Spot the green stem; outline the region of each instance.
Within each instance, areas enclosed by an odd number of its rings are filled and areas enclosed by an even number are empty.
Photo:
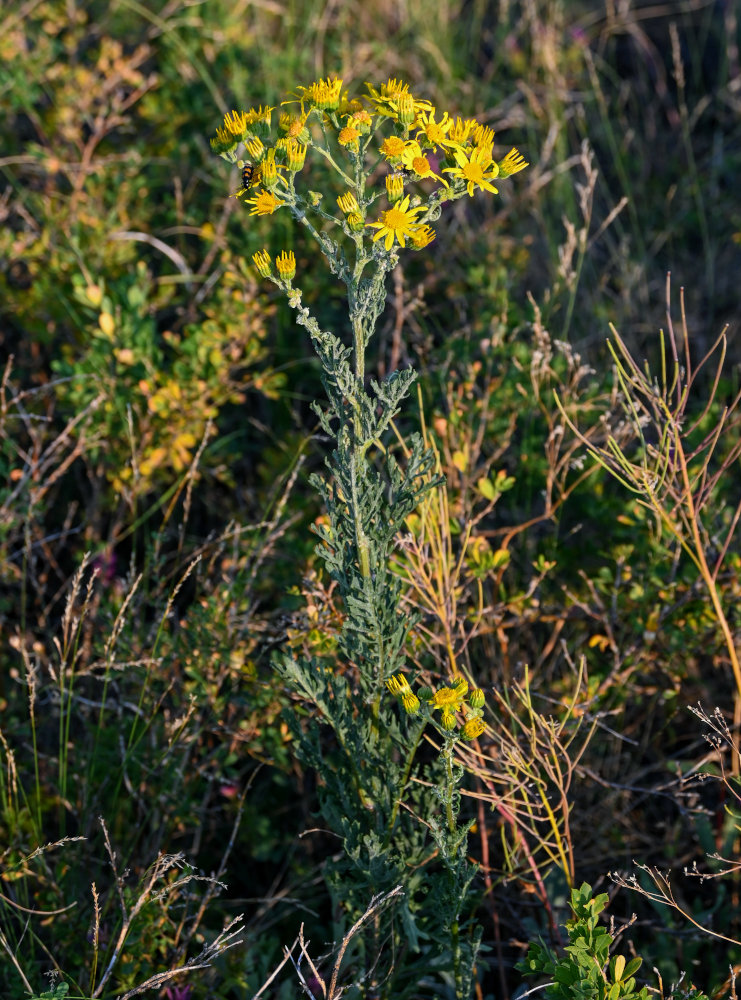
[[[452,741],[450,737],[446,737],[445,745],[443,751],[443,758],[445,763],[446,777],[446,793],[445,798],[446,816],[448,827],[451,837],[455,837],[456,827],[455,819],[453,812],[452,800],[454,785],[454,781],[452,767]]]

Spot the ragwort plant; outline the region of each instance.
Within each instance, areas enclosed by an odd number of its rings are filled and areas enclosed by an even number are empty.
[[[461,677],[415,692],[403,672],[414,616],[401,607],[402,582],[391,566],[391,556],[407,517],[439,482],[433,454],[418,434],[404,442],[402,465],[387,444],[394,419],[416,376],[414,370],[394,371],[380,381],[366,378],[366,352],[386,300],[385,279],[398,263],[400,251],[421,251],[433,241],[443,205],[480,191],[497,194],[493,181],[506,178],[528,165],[515,148],[496,160],[492,130],[473,119],[454,118],[412,95],[407,85],[393,79],[359,99],[350,99],[336,77],[298,89],[276,115],[272,107],[230,112],[211,143],[216,153],[241,168],[242,186],[236,195],[258,218],[286,210],[302,225],[346,289],[352,345],[320,327],[294,283],[297,268],[294,250],[284,248],[274,260],[265,248],[252,256],[258,271],[284,292],[299,324],[307,329],[320,362],[328,405],[312,404],[321,427],[335,446],[326,460],[327,473],[311,478],[327,509],[327,523],[317,526],[318,551],[344,602],[344,620],[338,643],[341,668],[330,671],[319,658],[279,656],[275,667],[305,707],[294,711],[290,721],[300,759],[318,772],[320,805],[325,824],[341,839],[342,851],[326,867],[334,914],[347,921],[356,936],[341,943],[354,971],[332,976],[330,994],[352,985],[357,994],[372,997],[443,994],[462,998],[471,995],[480,933],[473,916],[476,901],[470,888],[477,868],[467,859],[468,822],[460,818],[462,768],[454,758],[455,744],[482,736],[484,694]],[[330,197],[298,186],[308,155],[324,163],[337,184]],[[433,782],[416,783],[423,732],[429,725],[443,738],[439,756],[428,765]],[[400,885],[393,907],[368,906],[369,901],[388,897]],[[397,695],[404,709],[401,720],[388,694]]]

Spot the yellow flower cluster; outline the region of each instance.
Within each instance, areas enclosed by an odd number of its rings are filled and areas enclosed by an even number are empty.
[[[296,272],[296,261],[293,251],[284,251],[275,259],[275,264],[278,276],[280,280],[290,283],[295,276]],[[272,262],[268,251],[264,249],[253,254],[253,261],[258,272],[262,277],[267,278],[273,277]]]
[[[468,682],[463,678],[458,678],[453,685],[440,687],[436,691],[428,687],[422,687],[415,695],[403,674],[397,674],[386,681],[387,689],[394,695],[400,698],[405,711],[411,715],[418,715],[423,702],[430,713],[440,709],[439,725],[446,733],[454,730],[459,724],[455,713],[462,713],[465,721],[460,727],[460,735],[467,741],[476,739],[484,732],[486,727],[483,720],[484,692],[477,688],[469,691]]]
[[[342,78],[328,77],[298,88],[284,104],[300,105],[298,112],[280,110],[276,130],[273,126],[273,108],[267,106],[228,112],[211,143],[214,150],[232,163],[244,164],[250,181],[236,192],[236,197],[243,198],[253,216],[267,216],[286,206],[303,219],[307,208],[318,208],[321,195],[312,191],[302,198],[295,189],[296,176],[304,169],[308,149],[315,149],[347,182],[355,178],[355,185],[337,200],[342,216],[336,221],[359,245],[368,230],[375,230],[371,239],[390,254],[396,247],[420,250],[434,241],[435,233],[427,221],[438,216],[440,203],[481,191],[497,194],[493,181],[510,177],[529,165],[514,147],[501,160],[494,157],[494,132],[489,126],[472,118],[451,117],[446,110],[440,115],[431,102],[414,97],[407,84],[393,77],[377,89],[369,83],[363,99],[350,99],[344,91]],[[366,159],[379,152],[390,168],[381,191],[366,190],[368,175],[361,171]],[[388,207],[381,208],[373,221],[366,221],[369,208],[385,193]],[[404,187],[411,183],[432,184],[425,194],[412,196]],[[238,160],[241,145],[245,154]]]

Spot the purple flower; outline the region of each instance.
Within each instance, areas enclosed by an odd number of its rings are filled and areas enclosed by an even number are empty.
[[[92,560],[91,567],[98,570],[98,576],[101,582],[105,586],[109,586],[115,578],[117,567],[117,558],[112,548],[107,548]]]

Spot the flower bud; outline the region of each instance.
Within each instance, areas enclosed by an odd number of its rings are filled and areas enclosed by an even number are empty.
[[[410,93],[405,92],[398,95],[397,101],[398,107],[398,117],[400,122],[404,125],[408,126],[412,124],[415,120],[416,115],[414,105],[414,99]]]
[[[286,144],[286,160],[289,171],[295,173],[303,169],[306,157],[307,146],[293,140],[289,140]]]
[[[456,725],[456,720],[455,715],[451,712],[445,712],[441,715],[440,724],[444,730],[449,731],[453,730]]]
[[[465,698],[468,692],[468,683],[465,678],[461,677],[456,679],[453,688],[460,699]]]
[[[264,278],[268,278],[271,276],[272,270],[271,258],[267,251],[264,249],[253,254],[253,260],[258,273]]]
[[[411,689],[408,682],[402,673],[401,673],[391,677],[386,681],[387,688],[391,694],[401,696],[407,693],[411,693]]]
[[[481,709],[485,702],[485,695],[482,689],[476,688],[469,693],[468,701],[472,708],[477,709]]]
[[[263,157],[265,153],[265,147],[260,137],[254,136],[246,142],[246,148],[253,160],[259,162]]]
[[[360,213],[352,213],[347,217],[346,221],[349,228],[352,232],[359,232],[363,230],[365,226],[365,221],[363,217]]]
[[[408,715],[415,715],[419,712],[420,706],[420,702],[417,696],[410,690],[402,694],[402,704]]]
[[[386,189],[389,202],[393,204],[400,200],[403,196],[404,192],[404,179],[401,173],[386,174]]]
[[[296,273],[296,263],[293,251],[284,251],[276,259],[276,267],[279,275],[283,280],[291,281]]]
[[[261,164],[261,178],[263,186],[268,190],[274,187],[277,182],[277,167],[275,161],[275,148],[270,148],[267,153]]]
[[[341,210],[346,215],[348,215],[359,212],[359,205],[354,195],[349,191],[337,198],[337,203]]]

